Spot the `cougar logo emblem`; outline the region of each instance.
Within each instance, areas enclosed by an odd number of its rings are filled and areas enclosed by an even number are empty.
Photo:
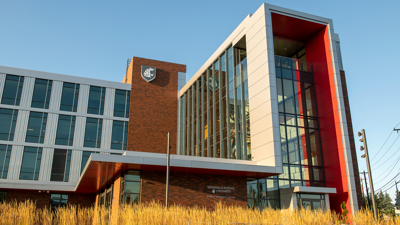
[[[142,77],[146,82],[150,82],[156,78],[156,68],[154,67],[142,65],[141,68],[141,75]]]
[[[150,78],[152,76],[151,72],[155,70],[152,68],[148,68],[148,70],[147,68],[143,74],[143,76],[148,77],[146,78]]]

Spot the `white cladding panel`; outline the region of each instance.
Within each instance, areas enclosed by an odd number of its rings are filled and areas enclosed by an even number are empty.
[[[39,181],[50,181],[51,172],[54,153],[54,149],[52,148],[43,148],[42,153],[40,169],[39,174]]]
[[[29,77],[25,77],[21,96],[20,105],[22,107],[30,107],[31,105],[34,88],[35,78]]]
[[[0,103],[1,101],[3,92],[5,81],[6,74],[4,74],[0,73]]]
[[[113,121],[108,119],[103,119],[102,130],[101,141],[101,145],[100,145],[102,149],[110,149],[111,145],[111,139],[112,131]]]
[[[81,84],[80,86],[78,102],[77,109],[77,113],[81,113],[85,114],[87,113],[88,101],[90,89],[90,86],[88,85],[83,85]]]
[[[58,122],[59,114],[48,113],[47,120],[46,128],[45,133],[44,144],[53,145],[55,144],[56,133],[58,126]]]
[[[52,86],[51,96],[50,100],[49,109],[52,110],[58,111],[60,108],[61,98],[62,92],[63,82],[57,81],[53,81]]]
[[[23,148],[25,147],[18,145],[13,145],[10,159],[9,166],[9,170],[7,179],[16,180],[20,179],[19,178],[19,173],[20,171],[23,154]]]
[[[18,114],[16,124],[14,138],[14,142],[25,142],[26,133],[27,131],[27,127],[29,119],[29,116],[30,112],[25,110],[18,110]]]
[[[72,150],[71,162],[70,169],[69,182],[76,182],[79,180],[81,169],[82,151],[78,151],[74,150],[73,152]]]
[[[110,88],[106,88],[105,96],[104,109],[104,116],[113,116],[114,107],[115,93],[115,89]]]
[[[76,118],[74,135],[73,146],[76,147],[83,147],[84,137],[85,133],[86,121],[86,117],[77,116]]]

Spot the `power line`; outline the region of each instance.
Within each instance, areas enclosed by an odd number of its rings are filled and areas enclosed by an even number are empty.
[[[383,163],[373,169],[376,170],[378,168],[380,168],[383,164],[384,166],[386,162],[383,162]],[[398,149],[396,150],[398,151],[393,152],[395,153],[391,155],[390,158],[392,158],[397,152],[398,154],[398,152],[400,149],[400,148]]]
[[[382,154],[381,158],[380,158],[373,164],[376,164],[378,162],[388,153],[392,146],[393,146],[400,136],[400,134],[399,134],[392,144],[384,154]]]
[[[373,158],[372,156],[371,163],[379,154],[379,153],[385,145],[391,136],[393,132],[392,130],[391,130],[389,135],[381,147],[377,152]],[[360,170],[365,170],[366,168],[366,167],[365,165],[363,169]],[[396,126],[400,125],[400,123],[399,123],[394,127],[398,127]]]
[[[378,189],[377,190],[383,189],[385,187],[391,183],[400,173],[394,177],[388,182],[382,186]]]
[[[385,178],[389,176],[389,175],[393,170],[396,166],[400,160],[400,157],[399,157],[396,162],[394,166],[393,167],[393,163],[389,168],[391,167],[393,168],[389,171],[391,172],[388,172],[386,176],[379,181],[378,182],[374,182],[376,183],[374,184],[379,183],[385,179]]]

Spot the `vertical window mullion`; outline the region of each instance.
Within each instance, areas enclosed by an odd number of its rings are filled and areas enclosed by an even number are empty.
[[[204,138],[205,140],[204,133],[205,124],[204,117],[204,89],[205,85],[204,78],[205,78],[203,73],[201,76],[200,82],[201,90],[200,89],[201,95],[201,152],[202,152],[201,156],[204,157],[205,155],[204,146],[205,148]]]
[[[211,155],[210,148],[211,150],[210,139],[211,139],[210,136],[211,132],[210,129],[211,125],[210,116],[210,98],[209,100],[210,94],[209,86],[208,84],[210,76],[210,71],[208,68],[207,71],[206,80],[204,85],[206,89],[207,93],[206,98],[206,104],[207,110],[206,108],[207,116],[207,156],[205,157],[210,157]]]

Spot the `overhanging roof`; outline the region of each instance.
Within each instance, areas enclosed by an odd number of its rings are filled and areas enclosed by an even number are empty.
[[[136,152],[131,151],[121,155],[99,154],[92,154],[87,163],[76,186],[75,191],[82,193],[92,193],[102,189],[113,181],[113,178],[122,171],[128,169],[132,170],[153,171],[166,171],[167,159],[167,154]],[[262,178],[278,175],[276,167],[272,166],[257,165],[257,162],[241,160],[227,159],[210,158],[190,156],[174,155],[170,155],[170,171],[175,172],[205,174]]]

